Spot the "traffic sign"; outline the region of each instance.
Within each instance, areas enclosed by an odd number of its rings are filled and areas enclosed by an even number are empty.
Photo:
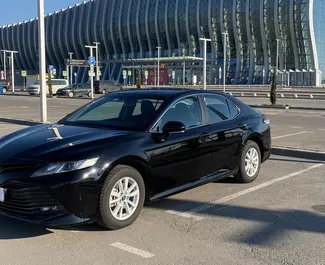
[[[102,73],[99,69],[97,72],[97,76],[101,76],[102,74]]]
[[[68,72],[67,71],[63,71],[62,73],[63,77],[67,77],[68,76]]]
[[[95,57],[89,57],[88,60],[88,64],[91,65],[95,65]]]
[[[23,70],[21,72],[21,76],[24,77],[28,76],[27,75],[27,71]]]
[[[145,76],[147,79],[149,74],[148,71],[145,71]]]
[[[54,66],[53,65],[49,65],[49,70],[52,71],[54,70]]]
[[[132,76],[132,71],[128,71],[128,76]]]
[[[95,77],[95,73],[90,71],[89,69],[88,73],[89,77]]]

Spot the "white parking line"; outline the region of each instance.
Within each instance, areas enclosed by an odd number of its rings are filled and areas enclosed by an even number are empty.
[[[134,248],[136,247],[129,246],[125,244],[118,242],[117,242],[110,244],[110,245],[117,248],[131,253],[142,257],[147,259],[150,258],[154,257],[154,254],[144,251],[140,249]]]
[[[293,136],[304,134],[308,133],[312,133],[313,132],[303,131],[301,132],[290,134],[284,135],[273,137],[272,136],[272,140],[277,139],[288,137]]]
[[[325,129],[317,129],[320,131],[325,131]]]
[[[297,129],[302,129],[302,127],[291,126],[287,126],[290,128]]]
[[[237,198],[248,194],[261,189],[282,181],[286,180],[291,178],[305,173],[317,168],[324,166],[324,164],[314,164],[314,165],[305,169],[297,171],[282,177],[277,178],[244,190],[228,196],[218,199],[206,204],[197,207],[185,212],[169,210],[165,212],[167,212],[171,214],[177,215],[182,217],[189,218],[199,221],[204,219],[204,217],[193,215],[194,214],[211,208],[216,206],[230,201]]]

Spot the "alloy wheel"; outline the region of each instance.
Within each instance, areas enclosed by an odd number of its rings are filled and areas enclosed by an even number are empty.
[[[250,177],[254,177],[254,176],[258,170],[259,166],[259,155],[256,149],[254,148],[250,148],[246,154],[245,161],[245,170],[248,176]]]
[[[139,203],[140,195],[140,191],[138,183],[134,179],[130,177],[124,177],[119,180],[114,186],[111,192],[109,199],[109,207],[112,215],[118,220],[125,220],[131,217],[137,208]]]

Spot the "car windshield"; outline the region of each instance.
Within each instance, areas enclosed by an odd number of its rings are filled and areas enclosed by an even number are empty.
[[[71,125],[103,127],[110,127],[118,129],[134,131],[144,131],[148,130],[150,126],[156,119],[168,103],[166,96],[152,95],[148,96],[148,95],[129,93],[112,93],[110,95],[100,99],[84,107],[61,121],[60,123]]]

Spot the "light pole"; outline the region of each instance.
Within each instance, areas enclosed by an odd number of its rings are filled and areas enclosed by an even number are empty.
[[[94,75],[93,77],[94,72],[93,70],[94,66],[92,65],[90,65],[90,73],[91,77],[90,75],[91,81],[91,98],[94,99],[94,77],[93,79]],[[90,57],[93,57],[93,50],[96,49],[96,46],[88,46],[90,45],[84,47],[91,49],[90,50]]]
[[[158,70],[157,82],[157,86],[161,85],[160,84],[160,53],[161,47],[157,47],[158,51],[158,67],[157,72]]]
[[[69,54],[70,64],[70,84],[73,84],[73,67],[71,63],[71,62],[73,58],[74,57],[72,57],[74,53],[70,52],[67,54]]]
[[[98,42],[94,42],[94,43],[96,46],[96,81],[99,81],[100,80],[99,71],[99,53],[98,46],[101,44]]]
[[[204,44],[204,47],[203,51],[204,55],[203,64],[203,89],[206,90],[207,80],[207,44],[208,40],[210,43],[211,39],[204,38],[200,38],[200,40],[202,40]]]
[[[185,86],[185,81],[186,69],[185,60],[183,60],[183,86]]]
[[[47,121],[47,104],[46,77],[46,71],[45,38],[45,33],[44,12],[44,0],[38,0],[38,24],[39,30],[38,28],[39,34],[39,63],[40,85],[40,89],[41,97],[40,95],[41,105],[41,122],[46,123]]]
[[[226,90],[226,71],[227,51],[226,53],[227,45],[227,39],[228,33],[226,32],[221,33],[223,34],[224,46],[224,58],[223,73],[224,77],[223,78],[223,91],[225,94]]]
[[[6,54],[7,50],[1,50],[3,53],[4,69],[4,79],[6,80],[7,79],[6,68],[6,59],[7,61]]]
[[[12,94],[16,93],[15,92],[15,80],[14,65],[14,54],[16,54],[19,52],[17,51],[6,51],[6,52],[11,54],[10,59],[11,57],[11,78],[12,90]]]

